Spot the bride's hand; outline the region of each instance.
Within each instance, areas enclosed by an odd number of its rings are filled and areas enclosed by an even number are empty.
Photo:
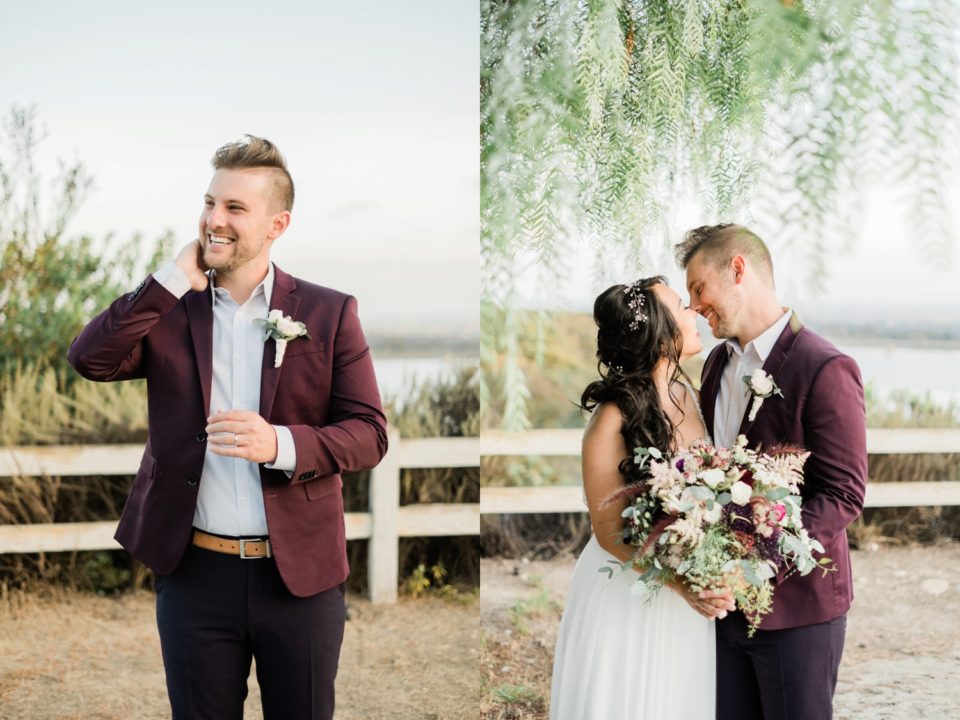
[[[733,612],[736,608],[736,604],[734,596],[734,591],[728,587],[722,587],[717,589],[702,591],[696,594],[698,600],[713,607],[722,613],[721,617],[725,616],[727,612]]]
[[[736,609],[735,593],[741,589],[746,582],[741,573],[728,575],[723,585],[711,590],[702,591],[696,594],[699,600],[723,611],[723,615]]]
[[[671,581],[665,584],[683,599],[698,613],[708,619],[723,619],[728,612],[736,608],[731,593],[712,593],[708,591],[697,593],[681,582]]]

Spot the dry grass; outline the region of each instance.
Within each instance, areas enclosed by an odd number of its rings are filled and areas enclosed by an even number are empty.
[[[154,597],[145,591],[109,599],[48,588],[42,596],[16,592],[0,602],[0,715],[7,720],[130,720],[157,720],[170,717],[154,615]],[[351,619],[346,626],[337,683],[338,720],[475,720],[480,697],[477,669],[480,639],[477,597],[448,601],[431,598],[401,602],[394,606],[374,606],[363,599],[348,595]],[[245,717],[251,720],[262,719],[255,675],[252,671]]]
[[[0,376],[0,444],[8,446],[89,443],[145,443],[147,410],[144,382],[104,383],[78,381],[66,371],[40,370],[31,366],[17,366]],[[97,521],[118,519],[133,477],[90,477],[44,478],[0,478],[0,523],[9,524]],[[124,554],[109,552],[0,555],[0,591],[53,582],[74,588],[111,592],[150,587],[150,571]],[[397,398],[387,398],[385,405],[390,422],[406,437],[467,436],[478,433],[480,412],[476,368],[466,366],[453,377],[408,386]],[[476,588],[479,582],[479,551],[476,537],[401,539],[400,554],[401,575],[408,576],[421,564],[427,567],[443,565],[447,574],[442,582],[462,588]],[[401,504],[424,502],[470,503],[479,501],[479,468],[405,470],[401,477]],[[349,473],[344,479],[344,501],[347,511],[367,511],[369,472]],[[366,567],[367,541],[348,542],[348,557],[353,567]],[[356,592],[365,592],[365,573],[353,573],[349,588]]]

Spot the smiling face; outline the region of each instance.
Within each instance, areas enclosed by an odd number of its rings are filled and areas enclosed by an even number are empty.
[[[702,350],[702,342],[696,326],[696,314],[693,309],[684,305],[678,293],[667,285],[657,284],[651,289],[661,304],[669,309],[681,332],[682,340],[682,348],[680,359],[682,361],[696,354]]]
[[[289,212],[276,210],[274,190],[270,169],[220,169],[215,172],[205,196],[205,206],[198,222],[204,262],[209,268],[228,274],[256,259],[266,265],[273,240],[285,229]]]
[[[686,268],[687,286],[690,296],[690,307],[704,317],[709,324],[713,335],[720,339],[733,338],[737,336],[736,320],[739,314],[742,302],[731,268],[718,268],[706,260],[702,254],[698,253],[689,260]]]

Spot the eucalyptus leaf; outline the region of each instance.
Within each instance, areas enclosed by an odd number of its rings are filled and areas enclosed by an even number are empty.
[[[691,496],[700,501],[713,500],[715,497],[715,493],[708,487],[695,485],[688,488],[687,489]]]
[[[741,560],[740,565],[745,580],[750,584],[756,587],[761,587],[765,582],[755,573],[751,563],[747,560]]]

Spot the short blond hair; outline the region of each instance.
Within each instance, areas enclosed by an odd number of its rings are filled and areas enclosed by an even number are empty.
[[[286,211],[292,211],[294,199],[294,185],[287,168],[285,159],[275,145],[267,139],[251,135],[246,133],[241,140],[224,145],[217,150],[211,161],[214,169],[249,169],[264,168],[270,170],[273,177],[275,204]]]
[[[744,226],[733,224],[721,224],[712,226],[702,226],[689,231],[682,242],[675,246],[675,257],[681,268],[685,269],[694,256],[700,254],[707,263],[719,269],[726,266],[735,255],[746,256],[754,266],[760,268],[773,283],[773,264],[771,255],[765,243],[754,233]]]

